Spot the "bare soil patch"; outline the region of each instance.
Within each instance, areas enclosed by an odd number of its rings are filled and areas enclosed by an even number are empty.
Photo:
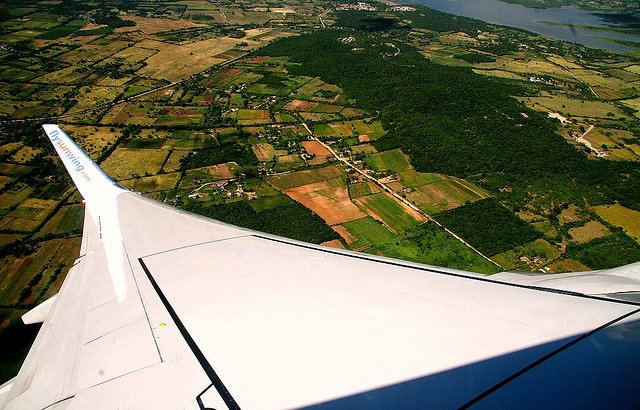
[[[580,227],[571,229],[570,228],[569,233],[575,242],[580,243],[587,243],[595,239],[603,237],[608,236],[610,233],[609,229],[599,221],[591,221]]]
[[[344,226],[340,225],[335,225],[337,226],[332,226],[332,229],[336,232],[350,245],[358,240],[357,239],[357,238],[350,233]]]
[[[302,141],[301,143],[309,155],[324,156],[332,156],[331,152],[327,149],[321,144],[317,141],[310,141]]]
[[[335,225],[362,218],[366,216],[357,206],[350,201],[347,186],[336,186],[325,181],[315,183],[285,190],[284,193],[313,211],[326,221],[327,225]]]

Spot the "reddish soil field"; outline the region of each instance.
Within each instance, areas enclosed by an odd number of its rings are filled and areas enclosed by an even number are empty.
[[[355,237],[349,232],[347,230],[344,226],[340,225],[336,225],[331,228],[340,235],[349,245],[353,243],[358,239]]]
[[[288,110],[299,111],[308,111],[312,110],[319,105],[317,103],[306,101],[298,100],[294,100],[290,102],[284,107],[284,108]]]
[[[324,156],[332,156],[331,152],[328,150],[321,144],[317,141],[310,141],[302,141],[301,143],[309,155]]]
[[[345,249],[340,240],[336,239],[336,240],[329,241],[322,243],[321,244],[321,245],[334,248],[341,249]]]
[[[365,217],[366,215],[354,204],[350,200],[347,187],[334,187],[325,181],[310,184],[282,191],[290,197],[313,211],[326,221],[327,225],[334,225]]]

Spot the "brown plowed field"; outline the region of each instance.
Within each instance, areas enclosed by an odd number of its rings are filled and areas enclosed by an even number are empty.
[[[321,156],[330,156],[332,155],[330,151],[317,141],[310,141],[302,141],[301,143],[304,147],[308,154],[312,155]]]
[[[283,192],[293,199],[299,202],[316,213],[330,225],[334,225],[365,217],[366,215],[354,204],[350,200],[347,188],[344,186],[339,187],[333,186],[326,181],[323,181],[285,190]]]

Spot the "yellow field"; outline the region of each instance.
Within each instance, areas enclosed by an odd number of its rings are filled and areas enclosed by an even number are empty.
[[[7,184],[15,180],[11,177],[0,175],[0,189],[4,187]]]
[[[442,180],[435,182],[419,186],[407,194],[407,198],[421,209],[429,214],[433,214],[439,212],[459,207],[468,202],[474,202],[481,199],[487,198],[489,195],[483,190],[466,181],[461,180],[454,178],[441,176]]]
[[[378,152],[376,148],[373,145],[369,144],[359,144],[361,145],[356,145],[351,148],[353,153],[362,154],[369,154]]]
[[[623,80],[615,77],[605,75],[596,71],[582,69],[584,70],[572,70],[571,72],[575,78],[590,85],[599,97],[610,99],[624,98],[627,94],[624,90],[631,87],[629,82]]]
[[[156,119],[156,115],[152,108],[143,105],[141,108],[139,104],[123,103],[125,104],[119,104],[115,106],[105,114],[101,120],[101,124],[114,124],[112,123],[143,125],[151,125],[155,123]]]
[[[190,28],[195,27],[201,27],[206,25],[191,22],[186,20],[178,20],[162,18],[152,18],[129,15],[125,19],[133,21],[137,24],[131,27],[124,27],[116,29],[116,32],[121,33],[135,31],[140,31],[146,34],[152,34],[160,32]]]
[[[453,33],[445,34],[439,36],[439,40],[445,43],[458,43],[462,42],[464,43],[479,44],[478,40],[462,32]]]
[[[8,244],[12,243],[25,237],[25,235],[21,234],[0,234],[0,246],[4,246]]]
[[[630,209],[618,204],[613,205],[597,206],[593,208],[597,214],[611,224],[623,228],[626,232],[640,243],[640,212]]]
[[[19,150],[11,157],[11,161],[19,163],[24,163],[32,159],[43,151],[42,149],[35,149],[31,147],[24,146]]]
[[[94,160],[99,156],[102,150],[114,144],[120,132],[116,130],[111,131],[110,127],[96,126],[73,125],[70,124],[61,126],[87,154]]]
[[[602,102],[571,99],[563,96],[551,96],[547,97],[522,97],[518,99],[523,102],[529,107],[539,111],[554,112],[558,112],[565,115],[570,115],[580,117],[605,118],[610,118],[609,113],[613,113],[617,117],[626,116],[618,108],[611,104]]]
[[[632,65],[628,67],[624,68],[626,70],[635,74],[639,74],[640,76],[640,65],[639,65],[635,64],[637,65]]]
[[[8,143],[1,146],[0,147],[0,156],[4,156],[8,154],[17,152],[24,145],[20,142],[15,142],[11,143]]]
[[[173,189],[177,184],[180,178],[180,173],[176,172],[174,173],[164,174],[160,174],[152,176],[135,179],[124,180],[118,181],[122,186],[136,192],[146,193],[156,191],[161,191]]]
[[[640,118],[640,98],[636,98],[634,99],[619,101],[623,104],[637,111],[639,111],[634,114]]]
[[[28,198],[20,203],[16,209],[5,216],[0,223],[3,230],[13,230],[23,232],[30,232],[37,228],[53,211],[58,203],[57,201],[32,198]]]
[[[72,66],[48,73],[38,78],[39,82],[51,84],[60,84],[67,85],[83,77],[85,77],[86,73],[79,73],[74,71],[77,67],[73,65]]]
[[[582,263],[578,261],[571,259],[562,259],[564,260],[557,261],[548,266],[550,268],[550,272],[555,273],[576,272],[587,271],[591,269]]]
[[[189,155],[189,151],[173,151],[170,155],[163,168],[164,172],[171,172],[176,171],[180,169],[180,160],[186,156]]]
[[[158,51],[151,49],[134,46],[125,49],[116,53],[110,57],[104,62],[107,62],[117,60],[121,60],[126,63],[135,64],[141,62],[154,55]]]
[[[242,41],[249,43],[249,47],[256,47],[259,42],[223,37],[206,40],[184,45],[177,45],[151,40],[145,40],[139,43],[136,47],[157,51],[157,53],[145,61],[147,65],[137,72],[140,75],[172,81],[178,81],[204,70],[226,60],[214,56],[229,50],[233,48]]]
[[[28,187],[17,191],[11,190],[7,192],[0,194],[0,209],[6,209],[14,206],[27,199],[33,190],[34,189]]]
[[[554,55],[549,55],[551,56],[545,56],[547,60],[548,60],[554,64],[569,70],[576,69],[582,69],[582,67],[581,66],[562,57]]]
[[[268,182],[277,188],[282,190],[323,181],[344,175],[344,170],[337,166],[329,166],[313,170],[293,172],[293,173],[267,177],[267,182]]]
[[[576,228],[569,229],[569,233],[575,242],[580,243],[586,243],[591,241],[591,240],[603,237],[608,236],[610,233],[609,229],[599,221],[591,221],[580,227]]]
[[[258,160],[263,162],[270,161],[277,155],[286,155],[286,151],[277,150],[270,144],[264,143],[253,144],[252,149]]]
[[[572,204],[567,208],[562,211],[557,217],[560,223],[564,225],[565,224],[581,221],[585,219],[580,210],[577,206]]]
[[[492,76],[502,78],[522,80],[525,75],[513,73],[508,71],[492,69],[472,69],[477,74]]]
[[[139,177],[147,175],[154,175],[158,173],[168,154],[165,150],[130,149],[126,148],[118,148],[100,165],[107,174],[118,180]]]
[[[124,87],[110,87],[90,86],[86,86],[79,89],[80,92],[77,98],[78,101],[76,105],[69,110],[72,111],[79,111],[94,107],[98,105],[105,104],[113,101],[118,95],[124,91]]]
[[[568,80],[573,79],[572,71],[570,71],[553,63],[543,59],[532,59],[516,58],[509,56],[504,56],[499,58],[494,62],[477,64],[475,68],[482,69],[491,69],[530,75],[533,74],[543,76],[549,75],[559,78],[563,78]]]
[[[127,47],[129,42],[118,40],[105,45],[89,44],[85,44],[60,56],[59,58],[69,63],[75,64],[81,61],[79,60],[90,61],[99,61]]]
[[[629,131],[601,128],[596,128],[584,138],[597,147],[607,147],[607,158],[613,160],[640,161],[640,154],[634,149],[637,145],[626,145],[624,139],[629,139],[633,138],[633,133]]]

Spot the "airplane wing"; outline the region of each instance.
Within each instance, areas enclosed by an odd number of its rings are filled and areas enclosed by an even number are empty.
[[[638,264],[608,273],[582,274],[582,280],[592,284],[579,290],[579,274],[550,284],[507,273],[492,277],[317,246],[247,230],[171,208],[120,187],[95,165],[58,126],[45,124],[44,129],[87,203],[81,253],[56,298],[27,316],[32,321],[44,318],[43,326],[17,377],[0,388],[5,408],[288,408],[569,407],[636,407],[640,401],[640,313]],[[599,288],[593,277],[607,278]]]

